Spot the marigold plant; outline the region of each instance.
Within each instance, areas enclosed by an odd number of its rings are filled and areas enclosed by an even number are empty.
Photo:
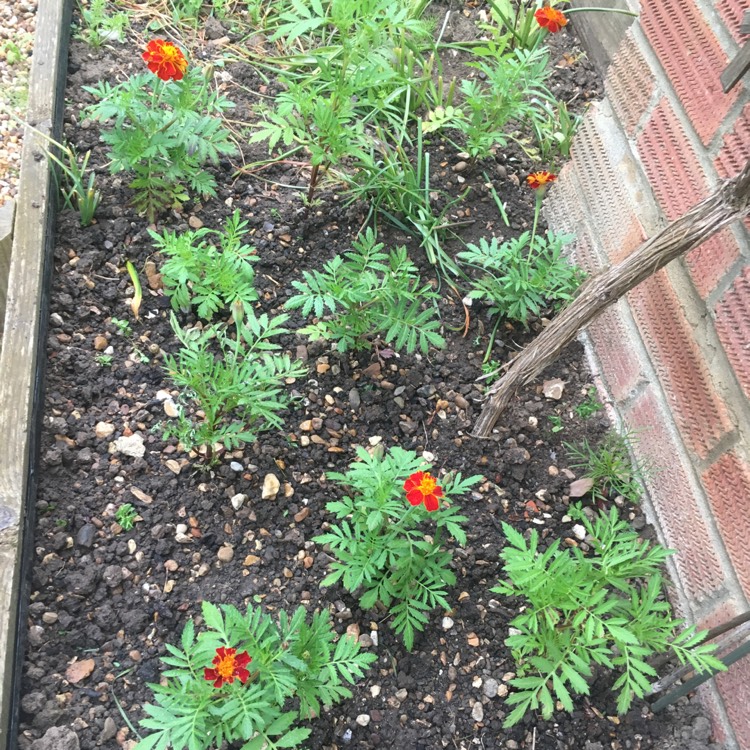
[[[535,17],[540,27],[544,28],[551,33],[557,33],[568,23],[568,19],[563,12],[555,8],[549,7],[542,7],[535,12]]]
[[[206,750],[237,742],[247,750],[296,747],[308,737],[311,730],[305,726],[292,727],[296,719],[307,720],[319,714],[323,705],[330,706],[352,696],[347,684],[354,684],[376,659],[376,655],[362,652],[356,640],[348,635],[337,639],[328,612],[308,614],[301,606],[290,616],[283,609],[278,612],[278,624],[260,609],[249,606],[244,614],[231,605],[216,606],[204,600],[201,611],[207,628],[196,635],[192,619],[184,628],[179,647],[169,644],[162,661],[167,667],[160,683],[150,685],[156,703],[143,706],[146,716],[140,726],[153,731],[139,741],[136,750]]]
[[[529,174],[526,179],[529,187],[535,190],[542,188],[551,183],[557,179],[557,175],[545,170],[543,171],[539,171]]]
[[[244,684],[251,677],[246,665],[253,661],[247,651],[242,652],[238,654],[235,648],[218,647],[212,663],[213,668],[204,668],[204,678],[212,682],[214,688],[220,688],[225,684],[231,684],[235,678]]]
[[[439,501],[443,493],[441,486],[437,484],[437,480],[428,472],[418,471],[411,475],[404,484],[404,489],[407,494],[407,499],[413,507],[423,503],[428,512],[438,511]]]
[[[422,631],[428,621],[428,612],[438,606],[449,610],[448,589],[456,580],[450,566],[453,552],[445,547],[443,539],[447,532],[462,546],[467,540],[461,524],[468,519],[460,514],[455,498],[466,493],[482,477],[474,476],[463,479],[460,473],[443,478],[440,486],[421,458],[414,452],[395,447],[384,457],[370,455],[363,447],[357,450],[358,461],[353,463],[346,474],[330,473],[328,477],[353,491],[340,500],[329,502],[326,507],[340,523],[313,540],[320,544],[327,544],[336,558],[321,586],[330,586],[340,580],[349,592],[359,594],[360,607],[370,609],[379,601],[392,612],[392,628],[402,636],[408,650],[412,650],[416,631]]]
[[[129,171],[135,174],[129,186],[134,192],[133,205],[153,222],[158,212],[189,200],[191,192],[207,197],[216,195],[214,178],[206,168],[207,163],[218,164],[220,157],[236,152],[236,148],[220,118],[220,114],[234,105],[214,91],[209,70],[188,63],[181,50],[171,42],[156,38],[149,42],[142,56],[150,72],[135,74],[116,86],[103,81],[94,87],[83,87],[99,101],[87,110],[87,116],[103,122],[111,120],[111,128],[102,132],[101,139],[110,146],[110,168],[113,173]]]
[[[187,61],[182,52],[176,45],[171,42],[160,39],[154,39],[149,42],[142,56],[150,71],[154,73],[164,81],[173,80],[177,81],[182,80],[188,65]]]
[[[516,662],[516,677],[509,682],[514,689],[506,703],[514,707],[503,723],[506,728],[518,723],[530,712],[540,710],[543,719],[551,719],[558,702],[566,712],[574,710],[573,695],[587,695],[596,667],[619,671],[612,688],[617,694],[617,712],[626,713],[635,697],[643,698],[650,690],[650,682],[657,674],[647,661],[656,653],[673,652],[682,664],[689,663],[696,671],[725,670],[725,666],[713,655],[715,645],[702,643],[706,635],[672,617],[670,604],[663,599],[661,569],[672,550],[641,540],[628,522],[620,519],[616,507],[592,519],[578,506],[570,506],[569,515],[583,523],[592,552],[587,556],[577,547],[562,549],[558,538],[543,550],[536,529],[526,537],[506,523],[502,524],[507,543],[501,554],[505,579],[491,591],[522,600],[518,615],[510,622],[511,634],[505,641]]]

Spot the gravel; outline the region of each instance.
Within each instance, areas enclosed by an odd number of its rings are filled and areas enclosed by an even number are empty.
[[[0,206],[16,195],[22,144],[22,128],[12,116],[24,118],[26,109],[28,78],[33,44],[37,3],[32,0],[6,0],[0,4]]]

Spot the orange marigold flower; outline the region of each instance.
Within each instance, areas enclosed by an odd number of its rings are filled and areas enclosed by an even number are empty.
[[[155,39],[149,42],[142,56],[144,60],[148,65],[149,70],[156,74],[159,78],[165,81],[182,79],[188,64],[181,50],[171,42],[160,39]]]
[[[568,22],[568,20],[563,12],[550,7],[543,7],[536,11],[535,17],[540,27],[545,28],[551,33],[558,33]]]
[[[407,495],[407,499],[411,505],[416,506],[423,503],[429,512],[438,510],[438,500],[443,496],[443,490],[437,483],[436,479],[428,472],[418,471],[411,475],[404,483],[404,489]]]
[[[530,188],[535,189],[541,188],[557,179],[556,175],[548,171],[539,171],[529,174],[527,177],[527,182]]]
[[[213,682],[213,687],[221,688],[224,683],[231,684],[236,677],[243,684],[249,679],[250,673],[246,667],[252,660],[247,651],[237,654],[235,648],[227,648],[221,647],[216,649],[216,655],[212,662],[215,668],[204,668],[204,675],[205,679]]]

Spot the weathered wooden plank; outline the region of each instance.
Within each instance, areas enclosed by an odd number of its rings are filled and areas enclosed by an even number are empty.
[[[15,213],[15,201],[11,199],[0,207],[0,350],[2,347],[2,333],[4,329],[4,322],[7,294],[7,285],[10,266],[10,260],[12,244],[13,230],[13,224]]]
[[[720,77],[724,93],[730,91],[742,78],[750,68],[750,42],[745,42],[739,53],[733,58],[723,72]]]
[[[739,30],[740,34],[750,34],[750,10],[745,10],[743,17]]]
[[[24,580],[20,568],[30,560],[23,546],[24,535],[32,521],[34,483],[30,476],[37,448],[37,423],[41,381],[39,368],[46,323],[46,289],[51,271],[52,228],[55,189],[44,153],[44,142],[33,130],[25,128],[14,233],[11,252],[2,349],[0,353],[0,542],[0,661],[4,676],[0,683],[0,747],[14,747],[17,733],[15,702],[20,692],[21,658],[18,633],[25,633],[24,620],[18,616],[18,604],[26,599],[21,592]],[[63,95],[72,0],[40,0],[37,13],[35,41],[29,83],[28,123],[43,133],[58,138],[61,130]]]

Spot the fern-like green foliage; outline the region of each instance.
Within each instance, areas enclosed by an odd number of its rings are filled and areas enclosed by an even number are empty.
[[[584,277],[583,272],[562,255],[563,248],[574,238],[570,235],[561,235],[550,232],[532,237],[530,232],[525,231],[517,238],[502,242],[494,236],[489,243],[485,238],[481,238],[478,245],[468,244],[467,250],[459,253],[458,257],[466,263],[484,271],[483,275],[472,281],[473,288],[468,295],[472,298],[485,300],[490,304],[489,313],[527,324],[530,315],[538,316],[546,305],[560,305],[571,300]]]
[[[325,264],[323,271],[303,271],[303,280],[291,282],[298,293],[286,302],[287,309],[300,309],[304,316],[315,315],[319,320],[300,331],[308,335],[336,341],[339,351],[367,347],[369,338],[379,336],[396,349],[405,349],[409,354],[418,348],[426,354],[430,346],[443,347],[446,343],[439,333],[440,321],[432,301],[438,297],[429,285],[421,285],[416,267],[408,258],[404,246],[385,254],[382,243],[377,243],[375,232],[370,228],[356,240],[351,251],[337,256]]]
[[[330,706],[351,697],[350,688],[376,658],[376,654],[362,653],[356,640],[347,636],[337,640],[328,613],[314,612],[310,618],[302,606],[289,615],[283,609],[278,612],[278,624],[259,608],[248,607],[244,614],[231,605],[216,606],[204,600],[201,611],[207,628],[196,635],[192,619],[184,628],[179,647],[167,643],[168,655],[164,657],[166,684],[150,684],[155,703],[144,706],[145,716],[140,725],[153,731],[138,742],[137,750],[204,750],[221,747],[224,742],[243,742],[242,750],[268,750],[297,747],[310,735],[309,727],[291,727],[297,719],[309,719],[318,715],[322,706]],[[243,682],[238,678],[217,688],[205,675],[219,648],[235,648],[238,655],[246,651],[251,658],[248,678]],[[299,698],[299,710],[288,709],[289,698]]]
[[[673,651],[682,663],[690,663],[698,672],[726,668],[712,653],[716,646],[702,643],[706,634],[691,627],[681,630],[684,621],[673,619],[669,603],[663,599],[660,569],[672,550],[640,540],[627,522],[618,518],[616,507],[592,520],[578,507],[571,508],[570,515],[581,520],[591,538],[592,554],[586,557],[577,547],[562,550],[558,539],[541,553],[537,531],[532,530],[529,540],[505,522],[502,528],[509,543],[501,554],[507,578],[491,591],[523,599],[525,608],[510,624],[517,632],[505,640],[517,663],[517,677],[509,683],[516,689],[506,701],[514,708],[504,722],[506,728],[519,722],[530,711],[540,710],[544,719],[551,718],[558,700],[566,711],[573,711],[573,696],[589,694],[589,681],[596,666],[623,672],[613,684],[619,713],[626,713],[635,697],[643,698],[649,691],[651,680],[657,676],[647,660],[654,654]]]
[[[382,458],[370,455],[363,447],[357,450],[358,459],[345,474],[329,473],[327,477],[351,489],[353,493],[326,505],[339,523],[313,540],[320,544],[328,544],[336,558],[321,585],[328,586],[340,581],[350,593],[359,592],[360,604],[365,610],[373,607],[378,601],[391,610],[393,630],[402,635],[408,651],[412,649],[416,632],[424,630],[429,612],[437,607],[450,609],[447,589],[455,583],[455,576],[450,567],[452,553],[444,548],[442,538],[447,531],[461,546],[467,541],[461,525],[467,518],[460,514],[455,498],[466,493],[482,477],[474,476],[465,479],[458,473],[441,481],[443,496],[436,511],[428,512],[423,505],[409,506],[403,484],[412,474],[430,469],[415,452],[394,447]],[[434,523],[435,532],[432,537],[427,536],[422,526],[429,520]]]
[[[168,257],[161,270],[163,284],[172,306],[177,311],[187,312],[194,306],[199,318],[210,321],[216,313],[230,309],[235,317],[240,311],[241,317],[253,315],[252,304],[259,298],[254,286],[254,275],[253,263],[258,260],[254,248],[241,243],[242,238],[247,232],[247,221],[241,221],[239,211],[235,211],[231,218],[227,220],[223,231],[217,231],[206,228],[179,233],[166,230],[161,234],[149,229],[156,249]],[[218,239],[218,246],[210,244],[208,240],[213,235]]]
[[[164,425],[164,437],[177,436],[185,449],[206,445],[208,461],[212,460],[212,445],[219,442],[230,450],[255,440],[260,430],[282,427],[283,421],[279,412],[285,408],[287,401],[284,385],[285,379],[301,377],[306,371],[304,364],[290,360],[290,355],[278,353],[280,347],[272,339],[287,331],[283,326],[287,316],[269,317],[265,314],[257,316],[253,313],[237,326],[237,333],[234,339],[220,326],[183,330],[172,314],[172,327],[182,346],[175,355],[165,355],[165,369],[174,383],[182,389],[181,412],[175,422]]]
[[[505,145],[511,136],[508,124],[540,119],[543,108],[542,102],[553,98],[544,85],[548,72],[548,54],[544,48],[533,50],[509,50],[504,43],[489,42],[485,45],[472,50],[478,59],[467,64],[481,71],[486,82],[481,84],[476,80],[466,79],[461,82],[460,88],[462,95],[461,116],[455,118],[451,126],[463,134],[465,140],[464,147],[474,160],[489,156],[494,147]]]
[[[133,205],[152,222],[159,211],[189,199],[189,191],[206,197],[215,196],[215,179],[204,169],[207,163],[218,163],[220,156],[234,153],[236,148],[220,117],[221,113],[234,106],[214,90],[203,71],[192,62],[181,81],[162,82],[152,73],[139,73],[114,86],[106,82],[84,89],[100,100],[87,110],[87,116],[100,121],[111,121],[111,129],[103,131],[101,139],[110,146],[111,172],[131,171],[135,174],[130,186],[134,191]]]

